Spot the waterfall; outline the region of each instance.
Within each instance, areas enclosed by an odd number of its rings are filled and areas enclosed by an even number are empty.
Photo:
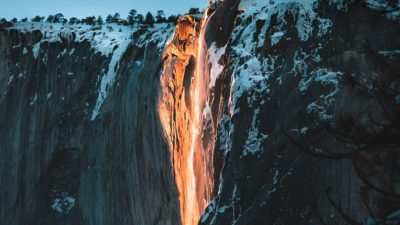
[[[164,51],[164,60],[161,82],[162,91],[158,111],[164,129],[165,135],[169,143],[171,155],[171,161],[179,194],[181,221],[183,225],[197,225],[201,214],[211,199],[213,184],[212,148],[214,143],[204,143],[210,141],[203,138],[203,125],[205,121],[209,122],[210,115],[207,97],[208,96],[210,75],[208,65],[208,50],[204,37],[209,17],[206,10],[201,20],[194,15],[187,15],[180,18],[173,38]]]

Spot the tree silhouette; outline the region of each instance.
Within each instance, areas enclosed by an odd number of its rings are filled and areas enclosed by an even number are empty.
[[[192,8],[189,10],[189,14],[201,14],[201,13],[199,8]]]
[[[64,22],[64,18],[65,19],[63,14],[62,13],[58,13],[54,16],[53,23],[57,23]]]
[[[51,23],[53,23],[54,19],[54,15],[49,15],[46,20],[46,22]]]
[[[71,17],[69,20],[69,24],[73,25],[74,24],[78,24],[79,22],[78,18],[75,17]]]
[[[104,23],[104,22],[101,16],[99,15],[96,21],[97,24],[99,25],[103,25]]]
[[[144,16],[142,14],[138,14],[136,17],[136,20],[138,24],[138,27],[142,24],[144,23]]]
[[[154,27],[154,23],[155,21],[154,16],[150,13],[152,12],[148,12],[146,15],[144,23],[150,27]]]
[[[112,18],[112,22],[115,23],[119,23],[120,21],[120,14],[119,13],[115,13],[113,17]]]
[[[42,22],[44,19],[44,17],[42,17],[38,15],[31,19],[32,22]]]
[[[158,10],[157,13],[156,18],[156,22],[158,23],[162,23],[166,21],[165,16],[165,12],[162,10]]]
[[[172,15],[168,17],[167,22],[170,23],[177,23],[178,17],[179,16]]]
[[[400,90],[393,87],[392,83],[400,83],[400,74],[394,70],[395,76],[391,78],[387,85],[383,80],[375,80],[368,84],[364,81],[359,81],[353,76],[349,75],[345,81],[358,95],[368,97],[369,101],[373,103],[373,109],[364,117],[342,114],[336,118],[333,124],[326,124],[322,125],[312,132],[305,134],[291,135],[283,129],[283,133],[290,141],[295,146],[304,152],[318,158],[337,160],[351,160],[358,178],[364,184],[360,187],[359,194],[365,208],[370,216],[371,224],[379,225],[388,224],[389,215],[400,208],[400,127],[400,102],[397,100],[400,96]],[[332,190],[328,186],[326,193],[329,201],[334,208],[342,217],[347,224],[354,225],[362,225],[356,219],[351,217],[345,212],[340,204],[336,202],[332,195]],[[325,145],[320,141],[322,136],[327,140],[332,139],[344,146],[337,149],[336,145],[331,146]],[[326,224],[323,220],[321,223]],[[400,221],[400,217],[396,219]]]
[[[82,18],[82,23],[89,25],[93,25],[91,26],[95,25],[96,20],[95,16],[90,16],[92,17],[87,17],[83,19]]]
[[[109,14],[106,18],[106,23],[112,23],[112,21],[113,17]]]
[[[128,15],[127,20],[127,21],[129,25],[133,26],[135,22],[136,18],[137,10],[133,9],[131,10],[130,11]]]

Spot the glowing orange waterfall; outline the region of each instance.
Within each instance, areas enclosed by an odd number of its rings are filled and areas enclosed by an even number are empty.
[[[207,22],[206,16],[201,19],[187,14],[179,19],[173,39],[165,49],[164,54],[163,71],[161,77],[161,93],[158,110],[161,122],[164,128],[165,134],[169,144],[171,155],[171,161],[179,194],[181,221],[183,225],[194,225],[198,223],[201,214],[210,199],[213,178],[210,169],[210,152],[203,147],[202,133],[203,119],[203,110],[206,104],[208,83],[208,60],[204,37],[204,32]]]
[[[198,196],[197,191],[203,191],[201,187],[204,187],[205,184],[199,181],[201,174],[205,168],[195,162],[195,152],[198,157],[196,159],[204,160],[203,153],[204,150],[202,146],[200,133],[202,126],[201,118],[202,120],[203,102],[205,98],[204,81],[204,72],[206,69],[206,65],[204,62],[205,57],[204,52],[204,32],[207,21],[206,14],[205,13],[197,41],[198,49],[197,54],[196,71],[192,81],[191,95],[193,100],[192,113],[192,121],[190,130],[191,134],[190,153],[188,161],[189,170],[191,174],[190,177],[190,186],[187,190],[190,197],[191,198],[186,200],[189,201],[190,207],[188,211],[192,213],[186,213],[183,225],[188,225],[197,224],[200,217],[200,209],[201,211],[205,208],[205,204],[207,201],[206,196],[202,195]],[[199,183],[197,188],[195,182]],[[197,168],[196,172],[194,168]]]

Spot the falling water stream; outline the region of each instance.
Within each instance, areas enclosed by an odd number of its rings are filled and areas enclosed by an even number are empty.
[[[197,182],[195,167],[194,155],[198,151],[203,155],[205,155],[201,140],[201,136],[202,126],[202,120],[204,101],[206,97],[205,83],[204,80],[205,75],[204,73],[207,69],[205,60],[207,57],[205,49],[205,40],[204,35],[208,20],[207,14],[207,10],[205,10],[200,31],[197,42],[197,58],[195,75],[192,80],[191,98],[193,101],[193,109],[192,107],[193,116],[190,130],[191,132],[191,136],[190,149],[188,161],[188,168],[190,176],[187,178],[190,179],[189,186],[187,189],[187,202],[188,208],[182,225],[193,225],[198,224],[199,217],[209,199],[207,196],[203,196],[204,199],[198,199],[197,190],[198,190],[197,185],[207,185],[207,182],[201,183]],[[205,167],[204,156],[203,158],[203,168],[200,172],[204,172]],[[210,187],[205,187],[203,188],[207,189]]]
[[[209,81],[208,52],[204,37],[209,17],[206,9],[202,20],[191,15],[182,16],[178,21],[174,37],[164,51],[165,60],[163,64],[163,71],[161,77],[161,83],[162,91],[158,111],[171,151],[171,161],[174,172],[174,176],[179,194],[179,202],[182,225],[198,225],[201,214],[210,200],[213,180],[212,152],[213,142],[205,133],[211,133],[202,129],[205,123],[209,121],[210,116],[204,119],[203,111],[209,112],[208,101],[207,101]],[[190,86],[185,78],[189,77]],[[200,30],[197,28],[200,23]]]

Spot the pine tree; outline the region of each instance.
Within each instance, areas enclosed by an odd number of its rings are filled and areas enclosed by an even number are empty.
[[[118,23],[120,20],[120,14],[119,13],[115,13],[113,17],[112,18],[112,22],[114,23]]]
[[[30,20],[33,22],[42,22],[44,18],[44,17],[39,16],[38,14],[37,16],[36,16]]]
[[[132,26],[134,25],[137,12],[137,10],[133,9],[129,12],[127,19],[128,24]]]
[[[61,13],[57,13],[54,17],[53,22],[55,23],[59,23],[64,21],[64,15]]]
[[[51,23],[53,23],[54,19],[54,15],[49,15],[46,20],[46,22]]]
[[[112,22],[112,18],[114,18],[109,14],[106,18],[106,23],[111,23]]]
[[[71,24],[71,25],[79,23],[79,20],[75,17],[73,17],[69,19],[69,24]]]
[[[144,23],[144,16],[142,14],[138,14],[136,17],[136,20],[138,24],[138,27],[142,24]]]
[[[156,22],[158,23],[162,23],[166,21],[165,16],[165,14],[163,10],[158,10],[157,13],[156,18]]]
[[[167,22],[170,23],[176,23],[178,19],[178,16],[172,15],[168,17]]]
[[[96,22],[98,25],[103,25],[104,23],[102,17],[99,15]]]
[[[144,23],[150,27],[154,27],[154,21],[155,23],[154,16],[150,13],[152,12],[148,12],[146,15]]]
[[[81,21],[84,21],[82,22],[88,25],[93,25],[91,26],[95,25],[95,20],[96,20],[95,16],[90,16],[92,17],[87,17]]]
[[[200,14],[200,9],[198,8],[192,8],[189,10],[189,14]]]

